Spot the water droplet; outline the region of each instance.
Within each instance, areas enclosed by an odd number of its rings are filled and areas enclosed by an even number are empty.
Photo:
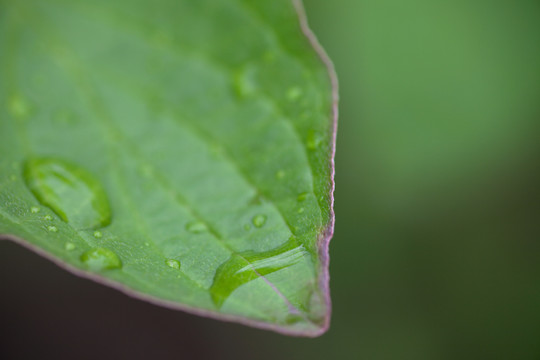
[[[292,87],[288,89],[286,95],[288,100],[290,101],[294,101],[298,99],[302,94],[302,89],[298,87]]]
[[[321,144],[323,140],[321,135],[317,132],[312,130],[308,133],[307,140],[307,148],[310,150],[316,150]]]
[[[205,232],[207,231],[207,227],[205,223],[201,221],[193,221],[186,224],[186,230],[192,233],[196,233],[194,234]]]
[[[304,212],[306,210],[302,207],[300,208],[299,208],[297,212],[300,214]]]
[[[144,244],[147,248],[148,246],[149,248],[150,244],[149,242],[145,242]]]
[[[64,248],[66,249],[64,250],[70,251],[74,250],[76,247],[74,243],[70,242],[66,242]]]
[[[297,200],[298,202],[302,202],[306,200],[306,199],[309,195],[309,193],[307,192],[303,192],[298,195]]]
[[[255,227],[260,228],[265,224],[267,219],[266,215],[260,214],[253,217],[252,222]]]
[[[19,119],[23,119],[29,116],[32,112],[32,108],[28,101],[24,99],[21,95],[15,94],[9,99],[8,108],[12,116]]]
[[[43,220],[50,221],[52,220],[52,216],[50,215],[45,215],[43,218],[45,219]]]
[[[177,260],[173,259],[169,259],[167,260],[166,261],[166,265],[174,269],[180,269],[181,265],[181,263]]]
[[[32,212],[30,213],[36,214],[40,212],[40,208],[35,206],[33,206],[34,207],[31,207],[30,211]]]
[[[10,175],[10,180],[12,181],[16,181],[17,180],[17,176],[15,175]]]
[[[215,274],[214,281],[210,289],[210,293],[213,301],[218,308],[222,306],[224,302],[239,286],[263,276],[293,265],[299,262],[308,254],[303,245],[299,245],[293,236],[286,243],[272,250],[258,253],[248,252],[233,255],[219,267]]]
[[[285,323],[289,325],[291,325],[299,322],[305,319],[304,318],[301,314],[289,314],[285,319]]]
[[[247,231],[251,229],[251,226],[249,224],[245,224],[244,227],[245,230]]]
[[[88,268],[94,271],[97,271],[109,269],[118,269],[122,267],[122,263],[117,254],[111,250],[106,248],[94,248],[87,251],[81,255],[81,261],[86,264]]]
[[[284,170],[280,170],[276,172],[276,178],[278,179],[282,179],[284,178],[286,174]]]
[[[248,66],[238,72],[234,78],[234,88],[238,97],[243,98],[247,97],[255,93],[258,87],[256,79],[256,68],[252,66]]]
[[[53,118],[55,122],[62,124],[72,124],[77,122],[77,116],[71,110],[67,109],[61,109],[56,112]]]
[[[50,233],[51,232],[55,233],[58,232],[58,228],[57,227],[53,225],[49,225],[48,227],[47,225],[47,229]]]
[[[102,232],[98,230],[96,230],[95,232],[94,230],[93,236],[96,238],[102,238],[103,236]]]
[[[40,203],[50,208],[63,220],[71,224],[77,229],[86,229],[107,226],[111,220],[111,213],[107,197],[103,188],[96,178],[86,170],[78,166],[59,159],[49,158],[37,158],[25,162],[24,174],[25,180],[28,187]]]

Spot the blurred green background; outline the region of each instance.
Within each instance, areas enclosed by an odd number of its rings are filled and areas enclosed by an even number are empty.
[[[310,24],[336,64],[341,86],[341,102],[337,152],[336,233],[331,245],[331,283],[334,314],[330,331],[318,339],[298,339],[201,318],[152,306],[85,280],[78,279],[12,243],[0,243],[1,324],[0,359],[50,358],[105,359],[119,358],[230,359],[540,359],[540,147],[540,2],[536,0],[409,0],[305,0]]]

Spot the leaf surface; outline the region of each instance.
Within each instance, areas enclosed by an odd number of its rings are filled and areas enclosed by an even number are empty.
[[[1,0],[0,11],[0,233],[32,249],[81,276],[94,279],[133,295],[165,306],[296,335],[316,336],[328,328],[329,312],[327,245],[333,229],[332,195],[335,124],[335,81],[330,64],[307,28],[300,3],[283,0],[262,1],[168,0],[77,1],[65,0]]]

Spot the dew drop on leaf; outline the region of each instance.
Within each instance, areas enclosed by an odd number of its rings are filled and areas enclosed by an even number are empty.
[[[286,96],[289,101],[296,101],[302,94],[302,90],[298,87],[292,87],[287,90]]]
[[[11,115],[18,119],[23,119],[29,116],[32,110],[31,106],[26,99],[24,99],[21,95],[15,94],[9,99],[8,108]]]
[[[96,238],[102,238],[103,235],[101,231],[97,230],[93,233],[93,236]]]
[[[179,261],[174,259],[170,259],[166,260],[166,265],[174,269],[180,269],[181,265]]]
[[[48,231],[51,232],[55,233],[58,232],[58,228],[57,227],[53,225],[49,225],[47,228]]]
[[[201,221],[194,221],[186,224],[186,230],[192,233],[201,233],[207,231],[207,227],[205,223]]]
[[[95,271],[111,269],[118,269],[122,267],[122,263],[120,259],[116,253],[109,249],[105,248],[94,248],[87,251],[81,255],[81,261],[90,269]]]
[[[52,219],[52,216],[50,215],[45,215],[44,218],[44,220],[49,221],[53,220]]]
[[[261,228],[265,224],[267,219],[266,215],[260,214],[255,216],[254,216],[252,220],[253,225],[259,228]]]
[[[31,207],[30,211],[32,212],[30,213],[36,214],[40,212],[40,208],[35,206],[33,206],[34,207]]]
[[[66,242],[64,248],[66,249],[64,250],[70,251],[74,250],[76,247],[74,243],[70,242]]]
[[[299,194],[297,198],[298,203],[299,202],[301,202],[305,201],[309,194],[310,193],[304,192],[300,194]]]
[[[322,141],[322,136],[317,132],[312,130],[308,133],[307,140],[307,148],[310,150],[315,150],[321,145]]]
[[[100,182],[89,172],[78,166],[56,158],[36,158],[25,162],[24,175],[26,184],[38,201],[52,210],[63,220],[78,229],[84,229],[107,226],[111,220],[111,213],[108,199]]]

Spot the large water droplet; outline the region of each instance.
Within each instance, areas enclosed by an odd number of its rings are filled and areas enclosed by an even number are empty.
[[[28,187],[40,203],[50,208],[63,220],[71,224],[78,229],[86,229],[107,226],[111,220],[111,213],[107,197],[103,188],[97,179],[83,168],[65,161],[53,158],[36,158],[26,162],[24,170],[25,181]]]
[[[177,260],[173,259],[169,259],[167,260],[166,261],[166,265],[174,269],[180,269],[181,265],[181,263]]]
[[[194,221],[186,224],[186,230],[192,233],[198,234],[196,233],[202,233],[207,231],[207,227],[205,223],[201,221]]]
[[[105,248],[94,248],[87,251],[81,255],[81,260],[90,270],[97,271],[109,269],[118,269],[122,267],[122,263],[120,259],[115,252],[109,249]]]
[[[267,219],[266,215],[260,214],[255,216],[254,216],[252,220],[253,225],[259,228],[261,228],[265,224]]]
[[[266,275],[293,265],[299,262],[308,254],[303,245],[299,245],[293,236],[289,241],[277,248],[266,252],[254,253],[256,252],[246,252],[232,255],[228,260],[219,267],[214,278],[214,281],[210,289],[210,293],[213,301],[219,309],[228,297],[240,286],[258,278],[262,275]]]

